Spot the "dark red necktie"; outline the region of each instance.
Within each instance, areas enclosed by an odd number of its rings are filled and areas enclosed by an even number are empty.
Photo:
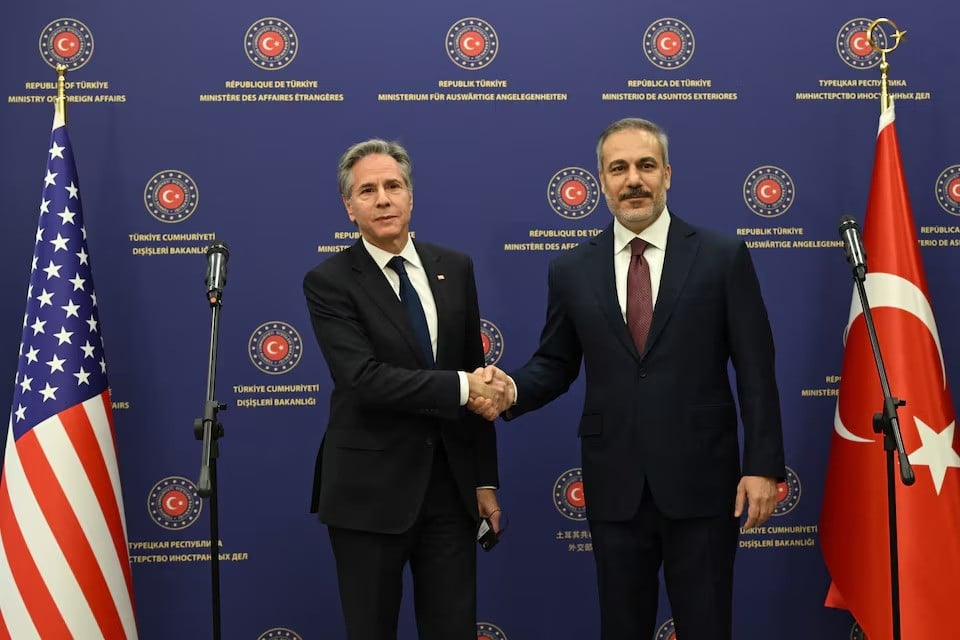
[[[643,353],[651,324],[653,309],[651,285],[649,265],[642,255],[648,243],[638,237],[630,241],[631,253],[631,258],[627,274],[627,286],[626,321],[628,329],[639,352]]]

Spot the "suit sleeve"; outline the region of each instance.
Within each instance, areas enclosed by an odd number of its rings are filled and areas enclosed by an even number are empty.
[[[477,454],[477,486],[499,487],[496,433],[494,424],[473,413],[464,411],[464,421],[476,432]],[[465,370],[470,371],[485,365],[483,346],[481,338],[479,305],[473,263],[468,257],[467,262],[466,293],[466,323],[464,329],[465,343],[465,353],[469,355]]]
[[[582,357],[582,347],[573,322],[567,311],[560,284],[566,281],[558,274],[559,266],[554,262],[550,265],[548,279],[548,300],[545,324],[541,333],[538,349],[525,365],[511,374],[517,386],[517,404],[504,415],[510,419],[542,407],[566,391],[579,374]]]
[[[345,278],[336,278],[334,273],[320,269],[314,269],[305,276],[303,287],[315,334],[336,386],[349,392],[361,406],[389,409],[395,411],[453,419],[460,416],[459,395],[459,379],[456,371],[413,369],[378,360],[366,326],[354,300],[344,283]]]
[[[744,430],[743,474],[772,477],[782,479],[785,475],[782,429],[778,390],[776,386],[773,337],[755,269],[746,246],[741,242],[737,248],[727,284],[728,300],[727,310],[732,362],[736,371],[738,398]]]

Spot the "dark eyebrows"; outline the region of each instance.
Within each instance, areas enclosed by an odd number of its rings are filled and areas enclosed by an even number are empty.
[[[651,163],[658,166],[660,163],[659,159],[654,156],[645,156],[637,160],[636,163],[639,166]],[[622,159],[614,159],[608,163],[607,168],[608,170],[628,165],[626,161]]]
[[[403,179],[399,177],[391,177],[383,179],[382,184],[386,186],[391,186],[396,184],[405,185],[405,183]],[[358,184],[356,187],[357,190],[361,190],[365,188],[372,188],[377,186],[377,181],[371,180]]]

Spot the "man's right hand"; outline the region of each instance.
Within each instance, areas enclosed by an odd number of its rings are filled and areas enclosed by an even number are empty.
[[[513,384],[505,372],[494,366],[488,366],[467,374],[470,385],[470,396],[467,404],[467,408],[488,420],[492,420],[512,405],[515,401]],[[478,385],[475,392],[475,380]]]

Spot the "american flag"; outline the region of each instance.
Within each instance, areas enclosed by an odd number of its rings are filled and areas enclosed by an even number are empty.
[[[0,638],[29,639],[136,639],[133,593],[105,359],[74,161],[61,107],[56,109],[39,214],[18,366],[0,482]]]

